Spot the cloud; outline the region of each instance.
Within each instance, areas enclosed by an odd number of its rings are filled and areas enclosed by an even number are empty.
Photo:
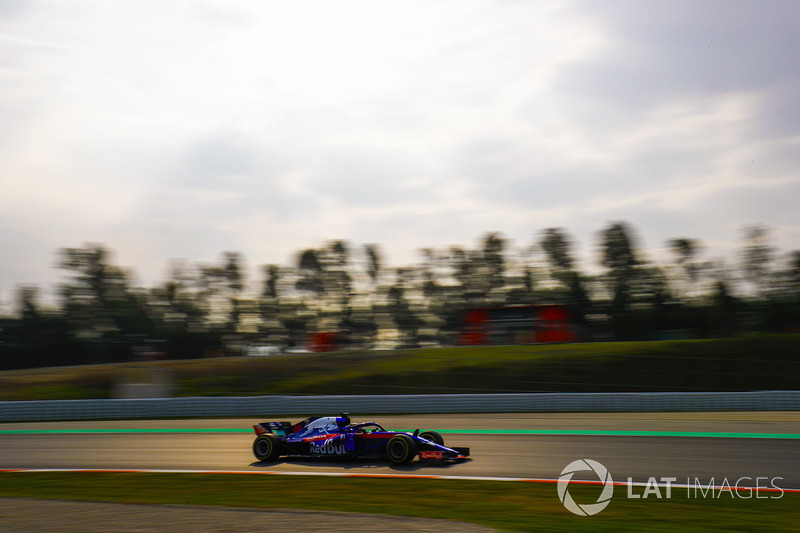
[[[564,226],[587,251],[608,220],[629,220],[655,251],[671,237],[694,237],[725,253],[735,246],[736,227],[756,221],[775,228],[776,240],[788,250],[800,247],[794,206],[800,137],[798,4],[774,1],[767,6],[741,1],[643,3],[634,1],[529,3],[474,0],[394,5],[363,1],[292,3],[258,2],[121,5],[86,0],[76,5],[5,2],[0,20],[0,186],[0,234],[6,253],[20,259],[0,267],[0,285],[57,278],[50,259],[58,248],[97,240],[118,251],[118,262],[135,268],[147,284],[163,277],[169,258],[214,261],[222,250],[240,250],[251,264],[289,261],[295,250],[337,238],[380,243],[391,262],[411,263],[419,247],[470,244],[486,231],[499,231],[520,244],[528,244],[545,227]]]
[[[583,61],[577,61],[559,74],[559,89],[574,102],[572,114],[576,122],[614,131],[617,127],[627,127],[648,119],[652,109],[677,101],[694,100],[705,101],[734,94],[757,93],[765,102],[777,95],[795,93],[800,61],[794,52],[800,44],[796,25],[787,21],[798,20],[800,8],[793,2],[777,2],[767,8],[748,2],[672,2],[653,5],[637,2],[616,2],[604,5],[585,3],[576,4],[576,15],[594,21],[603,31],[605,39],[595,55]],[[759,113],[753,120],[771,120],[772,113]]]

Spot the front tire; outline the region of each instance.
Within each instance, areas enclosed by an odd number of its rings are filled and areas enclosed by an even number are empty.
[[[273,434],[265,434],[257,437],[253,444],[253,452],[255,457],[260,461],[274,461],[280,456],[281,442],[279,438]]]
[[[386,452],[390,461],[395,464],[408,464],[415,458],[418,452],[417,443],[410,436],[403,434],[397,434],[389,440],[386,446]]]
[[[444,445],[444,440],[442,436],[437,431],[428,430],[419,434],[420,437],[433,442],[439,445]]]

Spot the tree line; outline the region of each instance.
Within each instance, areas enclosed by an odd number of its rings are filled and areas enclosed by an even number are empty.
[[[589,273],[578,269],[573,239],[564,228],[547,228],[539,233],[531,246],[516,247],[496,232],[483,235],[474,247],[453,246],[442,249],[422,248],[418,264],[400,267],[386,266],[379,245],[353,245],[340,239],[300,251],[291,265],[262,265],[260,278],[248,284],[242,254],[225,251],[216,264],[174,262],[167,280],[153,287],[136,287],[131,271],[114,264],[111,252],[100,243],[58,250],[58,265],[70,278],[60,285],[59,303],[54,307],[41,306],[37,286],[20,287],[17,294],[17,315],[0,320],[0,369],[125,361],[151,357],[186,358],[244,353],[248,346],[271,346],[289,349],[304,346],[309,332],[335,331],[347,346],[362,349],[448,345],[456,342],[464,310],[477,307],[557,303],[567,306],[576,328],[586,340],[636,340],[725,337],[756,332],[800,332],[800,250],[781,256],[770,243],[769,230],[762,226],[745,227],[736,263],[704,258],[702,242],[689,238],[669,239],[670,260],[662,264],[647,260],[629,223],[613,221],[599,232],[597,272]]]

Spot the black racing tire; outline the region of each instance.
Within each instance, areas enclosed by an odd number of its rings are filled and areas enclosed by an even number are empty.
[[[444,445],[444,440],[442,436],[437,431],[427,430],[419,434],[420,437],[433,442],[439,445]]]
[[[260,461],[275,461],[281,454],[282,444],[279,438],[273,434],[263,434],[256,438],[253,444],[253,455]]]
[[[403,434],[397,434],[388,441],[386,447],[386,452],[390,461],[395,464],[408,464],[418,455],[418,447],[416,441],[410,436]]]

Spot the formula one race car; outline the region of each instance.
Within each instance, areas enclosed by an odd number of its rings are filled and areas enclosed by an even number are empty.
[[[253,452],[258,461],[273,461],[284,455],[289,456],[349,458],[388,458],[393,464],[406,464],[414,459],[455,462],[465,460],[469,455],[469,447],[446,447],[441,435],[434,431],[420,432],[419,428],[412,433],[387,430],[375,422],[351,423],[347,412],[337,417],[312,417],[295,424],[288,422],[264,422],[253,426],[257,436],[253,444]]]

